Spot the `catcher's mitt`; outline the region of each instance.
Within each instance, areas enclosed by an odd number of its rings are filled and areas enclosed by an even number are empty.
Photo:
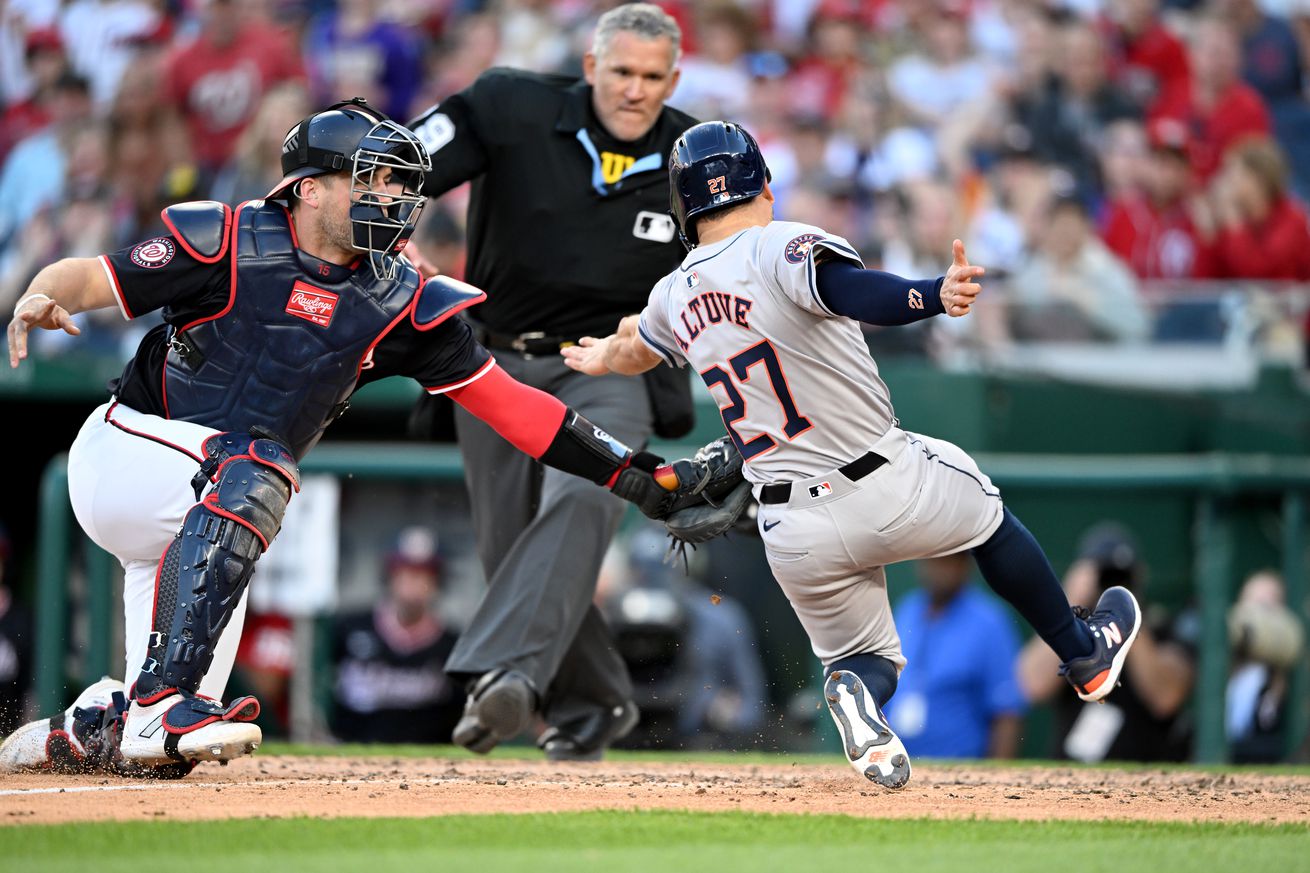
[[[748,514],[754,502],[749,482],[742,481],[718,502],[705,501],[673,512],[664,521],[669,534],[675,542],[675,549],[678,544],[698,545],[738,527],[738,521]]]
[[[702,447],[691,459],[681,459],[659,468],[654,474],[657,481],[670,492],[666,503],[661,509],[663,519],[690,508],[719,504],[743,482],[743,460],[731,438],[724,436]]]

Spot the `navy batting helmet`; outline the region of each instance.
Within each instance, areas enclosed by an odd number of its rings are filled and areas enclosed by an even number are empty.
[[[369,253],[371,266],[379,277],[393,278],[398,268],[395,257],[413,233],[425,198],[421,192],[426,173],[432,168],[428,152],[416,135],[357,98],[308,116],[289,131],[283,143],[281,162],[284,176],[265,199],[287,198],[301,179],[333,173],[349,173],[351,181],[350,217],[354,249]],[[389,190],[373,190],[373,174],[384,167],[391,170]],[[399,192],[392,190],[397,183],[402,186]]]
[[[757,142],[745,129],[735,123],[712,121],[698,124],[685,131],[675,144],[669,158],[670,211],[678,226],[680,237],[689,250],[699,243],[693,219],[760,195],[771,177]]]

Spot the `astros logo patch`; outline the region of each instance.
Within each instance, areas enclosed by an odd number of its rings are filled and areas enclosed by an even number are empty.
[[[158,269],[168,264],[174,257],[176,250],[174,243],[169,239],[160,237],[143,242],[133,248],[130,253],[130,260],[138,266],[148,269]]]
[[[289,314],[312,322],[320,326],[326,327],[330,324],[338,299],[338,295],[316,288],[302,281],[296,281],[285,310]]]
[[[814,243],[823,240],[822,236],[810,233],[797,236],[788,243],[785,249],[785,257],[788,262],[798,264],[804,261]]]

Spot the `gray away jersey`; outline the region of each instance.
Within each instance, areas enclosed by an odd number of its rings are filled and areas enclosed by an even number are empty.
[[[893,424],[894,415],[887,389],[870,354],[857,322],[829,311],[816,292],[815,255],[819,249],[864,266],[849,242],[810,225],[776,221],[765,227],[753,227],[689,253],[679,268],[656,284],[640,317],[639,336],[670,365],[695,367],[720,406],[724,424],[746,459],[745,474],[752,483],[763,484],[821,475],[866,453]]]

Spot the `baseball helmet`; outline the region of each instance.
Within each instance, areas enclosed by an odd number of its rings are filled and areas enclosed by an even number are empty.
[[[693,219],[758,196],[771,177],[757,142],[745,129],[735,123],[712,121],[698,124],[686,130],[675,143],[669,158],[670,212],[678,227],[680,237],[689,250],[699,243]]]
[[[371,266],[379,278],[394,278],[398,267],[397,255],[414,231],[425,198],[421,193],[425,175],[431,168],[430,156],[418,137],[357,97],[306,117],[288,132],[283,144],[281,159],[283,178],[269,193],[266,199],[285,199],[294,193],[296,184],[306,177],[349,172],[351,180],[350,218],[355,249],[368,253]],[[400,183],[401,191],[377,191],[372,188],[373,173],[384,168],[391,169],[391,185]]]

